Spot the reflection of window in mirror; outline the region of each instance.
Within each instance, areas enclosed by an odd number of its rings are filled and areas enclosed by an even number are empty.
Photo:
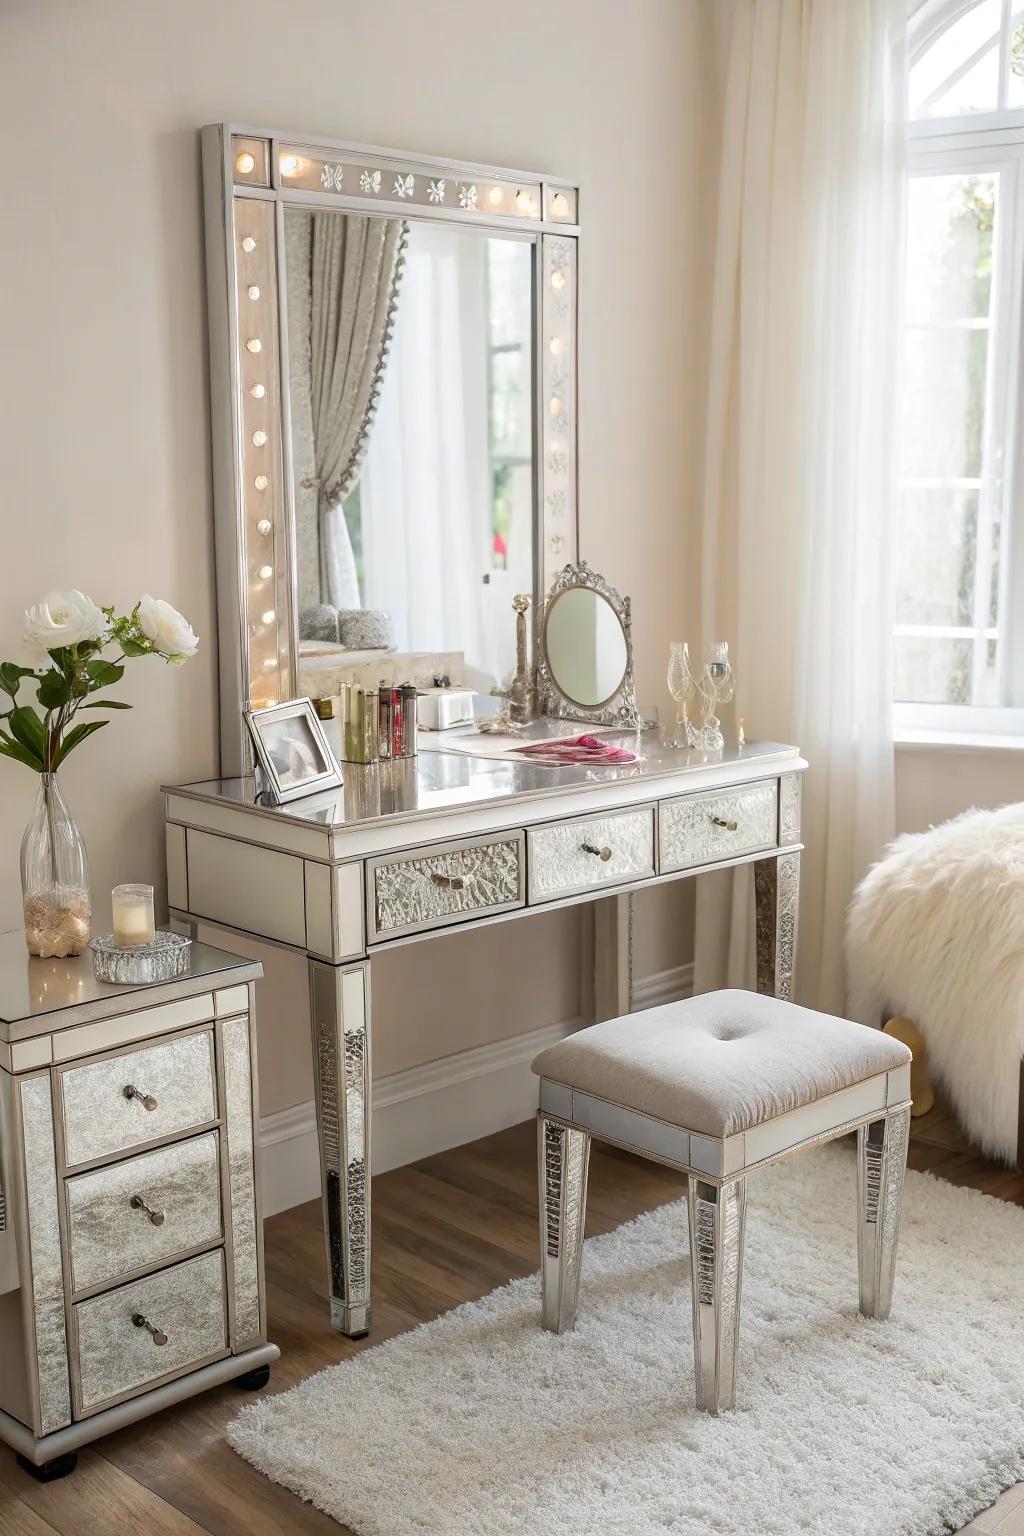
[[[483,686],[504,680],[514,667],[513,595],[533,591],[533,243],[432,223],[289,208],[286,217],[290,382],[300,608],[376,609],[388,614],[392,645],[399,651],[463,651],[472,680]],[[335,483],[357,437],[365,445],[341,495]]]

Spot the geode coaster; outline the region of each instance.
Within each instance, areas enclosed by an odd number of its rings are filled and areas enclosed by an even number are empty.
[[[158,932],[153,940],[142,945],[120,948],[113,933],[92,939],[89,948],[92,954],[94,973],[98,980],[118,984],[147,984],[175,979],[185,974],[188,968],[191,938],[177,933]]]

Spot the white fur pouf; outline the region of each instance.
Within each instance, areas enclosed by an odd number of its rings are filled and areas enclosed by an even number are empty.
[[[935,829],[898,838],[857,889],[849,912],[846,945],[850,1017],[875,1026],[903,1014],[918,1024],[928,1047],[928,1075],[943,1085],[964,1128],[984,1152],[1013,1163],[1016,1157],[1020,1065],[1024,1049],[1024,804],[1013,804],[994,811],[970,811]]]

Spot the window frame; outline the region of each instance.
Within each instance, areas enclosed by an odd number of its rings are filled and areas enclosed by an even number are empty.
[[[992,499],[997,498],[1000,511],[1000,577],[998,610],[1000,626],[999,704],[988,706],[893,701],[893,720],[896,739],[918,739],[923,732],[946,736],[1024,735],[1024,438],[1021,394],[1024,305],[1024,109],[1020,110],[964,114],[954,118],[920,118],[908,122],[908,177],[970,172],[1000,174],[1000,183],[985,402],[985,421],[979,511],[991,526]],[[927,7],[926,25],[915,31],[912,57],[923,51],[946,24],[969,8],[961,0]],[[1000,100],[1006,100],[1012,0],[1002,0]],[[995,462],[1001,444],[1002,463]]]

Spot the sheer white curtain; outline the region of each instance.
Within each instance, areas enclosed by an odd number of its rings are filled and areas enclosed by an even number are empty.
[[[889,557],[895,493],[894,443],[903,249],[906,0],[737,0],[729,56],[718,207],[702,534],[702,630],[705,637],[731,640],[739,678],[736,712],[745,717],[748,736],[797,742],[812,765],[804,783],[804,840],[796,999],[832,1011],[843,1009],[842,938],[844,912],[854,885],[893,830],[893,760],[890,698],[891,590]],[[702,879],[698,900],[696,987],[752,983],[750,882],[743,873]]]
[[[484,242],[453,231],[418,224],[410,230],[391,354],[361,479],[361,523],[364,541],[364,606],[391,613],[398,649],[457,649],[476,659],[484,652],[482,572],[489,568],[488,529],[489,483]]]

